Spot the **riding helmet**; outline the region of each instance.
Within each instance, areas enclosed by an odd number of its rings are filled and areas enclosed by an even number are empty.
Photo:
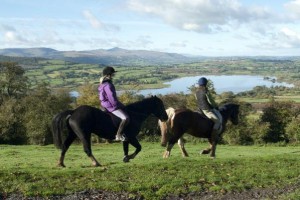
[[[208,81],[205,77],[201,77],[198,81],[198,85],[201,86],[206,86]]]
[[[103,76],[107,75],[111,75],[116,72],[118,71],[114,71],[116,70],[112,67],[108,66],[109,67],[105,67],[103,70]]]

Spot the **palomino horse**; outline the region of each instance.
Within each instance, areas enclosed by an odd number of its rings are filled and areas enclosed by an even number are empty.
[[[202,154],[210,154],[211,157],[214,158],[216,149],[217,141],[215,141],[211,138],[211,134],[213,126],[213,121],[209,119],[202,113],[192,111],[188,109],[177,109],[169,108],[165,111],[168,113],[169,119],[165,122],[159,121],[159,125],[161,130],[162,138],[161,144],[165,147],[167,143],[167,148],[164,154],[164,158],[169,157],[172,148],[177,141],[184,157],[188,156],[188,155],[184,147],[184,143],[182,137],[185,132],[193,136],[201,138],[208,138],[210,145],[210,147],[202,151]],[[219,134],[221,134],[224,132],[227,121],[230,120],[234,125],[238,124],[239,105],[235,104],[226,104],[218,109],[223,117],[222,125],[222,129]]]
[[[115,137],[120,119],[99,109],[87,105],[81,106],[74,110],[67,110],[55,116],[52,123],[53,127],[53,136],[55,145],[62,150],[58,163],[58,166],[65,167],[64,162],[65,155],[69,147],[76,138],[77,137],[82,141],[85,153],[91,158],[93,166],[100,166],[100,163],[95,158],[92,153],[91,146],[91,134],[93,133],[102,138],[113,140]],[[128,162],[136,156],[141,150],[141,146],[136,137],[138,134],[145,119],[152,114],[161,120],[164,121],[168,119],[162,100],[155,96],[152,97],[141,100],[143,101],[136,102],[126,106],[125,108],[130,118],[130,123],[125,128],[124,132],[128,140],[123,142],[124,157],[123,161]],[[66,125],[68,132],[67,137],[62,143],[62,134],[64,125]],[[128,156],[129,144],[133,145],[136,149],[134,153]]]

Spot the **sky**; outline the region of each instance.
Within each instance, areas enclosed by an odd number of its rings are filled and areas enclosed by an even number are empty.
[[[199,56],[300,56],[300,0],[0,0],[0,49],[7,48],[22,48],[45,47],[63,51],[70,50],[80,51],[84,50],[107,49],[117,47],[132,50],[149,50]]]

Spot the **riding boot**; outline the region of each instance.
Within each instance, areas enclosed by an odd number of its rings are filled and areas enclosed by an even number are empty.
[[[125,141],[127,140],[125,135],[123,134],[122,133],[124,129],[126,122],[126,120],[122,120],[119,125],[119,126],[116,136],[115,140],[118,141]]]

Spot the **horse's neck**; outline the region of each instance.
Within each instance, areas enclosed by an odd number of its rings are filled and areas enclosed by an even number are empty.
[[[222,118],[223,122],[223,126],[224,125],[226,124],[228,120],[230,115],[229,116],[228,110],[224,109],[222,110],[220,110],[220,112],[222,116],[223,120]]]
[[[148,108],[151,107],[142,103],[144,103],[142,100],[141,102],[137,102],[129,105],[127,106],[126,107],[127,111],[131,113],[130,114],[140,117],[144,120],[145,119],[151,114],[151,110]]]

